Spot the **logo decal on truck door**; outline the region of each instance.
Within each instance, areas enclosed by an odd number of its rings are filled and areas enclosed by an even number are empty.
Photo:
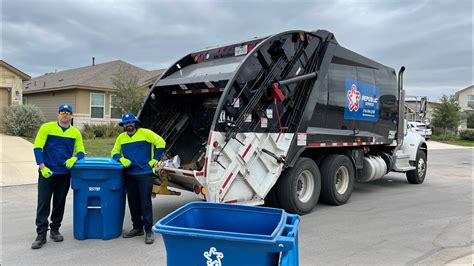
[[[203,255],[207,260],[206,264],[208,265],[206,266],[222,266],[221,259],[225,258],[224,257],[224,255],[222,252],[218,252],[216,248],[215,247],[211,247],[209,251],[205,251]]]
[[[344,119],[349,120],[359,120],[377,122],[379,117],[379,88],[374,85],[366,83],[353,80],[346,80],[345,86],[346,92],[345,108],[344,115]]]
[[[347,93],[347,97],[349,100],[349,109],[351,112],[355,110],[356,111],[358,111],[359,107],[360,96],[360,92],[356,90],[358,89],[357,88],[355,84],[352,84],[351,87],[351,91],[350,89]]]

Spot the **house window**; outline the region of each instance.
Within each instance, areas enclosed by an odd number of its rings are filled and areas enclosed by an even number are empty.
[[[111,95],[110,102],[110,115],[112,119],[120,119],[121,117],[121,111],[119,107],[117,105],[117,99],[118,99],[116,95]]]
[[[101,94],[91,93],[91,105],[90,103],[91,109],[91,118],[104,118],[105,95],[103,94]]]
[[[474,108],[474,95],[469,95],[468,98],[468,104],[467,102],[468,107],[473,108]]]
[[[26,105],[28,104],[28,96],[23,96],[22,101],[23,104]]]

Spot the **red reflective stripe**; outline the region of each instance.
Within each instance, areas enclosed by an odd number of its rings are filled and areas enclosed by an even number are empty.
[[[247,154],[249,150],[252,145],[250,143],[249,145],[246,149],[242,156],[242,159],[243,157],[244,159]]]
[[[332,143],[308,143],[307,146],[310,147],[331,147],[350,146],[371,145],[381,145],[385,143],[383,142],[359,142],[361,143],[355,142],[334,142]]]
[[[183,173],[184,176],[194,177],[194,174],[187,173]]]
[[[229,200],[227,201],[223,202],[225,203],[236,203],[239,201],[235,200]]]
[[[203,176],[204,174],[204,172],[198,172],[197,171],[196,176]]]
[[[230,180],[231,176],[232,178],[233,173],[230,173],[223,185],[222,188],[224,189]]]
[[[310,143],[308,144],[307,145],[307,146],[312,147],[320,147],[321,146],[320,143]]]
[[[203,176],[206,177],[207,170],[207,166],[208,160],[206,156],[205,160],[204,169]]]
[[[175,171],[169,170],[165,170],[169,173],[177,173]]]
[[[207,143],[209,146],[212,138],[213,131],[211,131],[208,138],[208,143]]]

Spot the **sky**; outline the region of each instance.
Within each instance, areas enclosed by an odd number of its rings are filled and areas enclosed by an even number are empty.
[[[247,40],[257,36],[265,36],[289,30],[313,30],[324,29],[334,33],[340,45],[397,70],[403,65],[407,69],[404,75],[406,94],[413,96],[428,96],[430,101],[436,101],[444,94],[452,94],[473,84],[473,5],[471,0],[369,0],[257,1],[238,0],[230,1],[162,1],[120,0],[116,1],[14,0],[1,0],[1,22],[0,55],[3,60],[33,77],[47,73],[91,65],[93,56],[97,64],[115,60],[122,60],[147,70],[166,68],[188,53],[205,47],[228,44]]]

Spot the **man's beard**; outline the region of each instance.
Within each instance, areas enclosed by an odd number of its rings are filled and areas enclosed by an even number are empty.
[[[127,132],[133,132],[135,130],[135,126],[126,126],[125,128]]]

